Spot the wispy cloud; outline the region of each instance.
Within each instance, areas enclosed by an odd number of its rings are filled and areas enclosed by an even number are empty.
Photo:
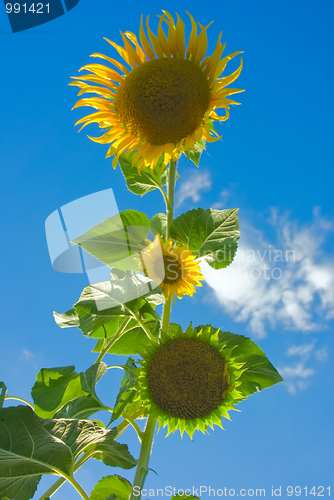
[[[325,346],[317,350],[315,348],[316,340],[314,340],[310,343],[290,346],[286,352],[286,356],[291,357],[296,357],[300,358],[293,363],[288,363],[279,367],[278,370],[284,380],[284,383],[289,393],[293,395],[297,394],[298,390],[303,390],[307,388],[310,382],[310,377],[314,376],[316,372],[315,369],[310,367],[309,365],[314,357],[317,361],[326,362],[327,358],[327,347]]]
[[[212,208],[215,209],[224,209],[227,205],[228,201],[233,195],[233,193],[235,186],[234,184],[230,184],[228,189],[226,188],[225,188],[219,193],[219,197],[218,201],[213,204],[212,203]]]
[[[240,245],[235,260],[228,268],[217,271],[204,262],[202,268],[205,279],[222,308],[238,322],[248,322],[250,329],[256,337],[265,337],[268,326],[274,328],[278,325],[297,331],[308,332],[324,328],[328,320],[334,318],[334,260],[323,251],[325,240],[333,230],[333,223],[321,216],[319,209],[315,209],[313,221],[303,226],[290,220],[287,214],[281,215],[274,209],[268,222],[268,233],[276,233],[271,242],[263,232],[250,225],[245,225],[241,219],[241,236]]]
[[[22,348],[21,352],[21,356],[26,360],[28,360],[35,357],[35,354],[27,349],[23,348]]]
[[[184,181],[177,186],[177,202],[176,206],[178,207],[183,204],[185,200],[190,199],[194,202],[198,202],[201,198],[201,191],[208,191],[212,188],[212,183],[211,178],[209,172],[193,170],[188,175]]]
[[[321,348],[314,353],[317,360],[321,362],[326,362],[328,358],[328,351],[327,346],[325,346]]]

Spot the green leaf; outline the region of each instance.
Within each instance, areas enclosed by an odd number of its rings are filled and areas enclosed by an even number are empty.
[[[130,469],[136,466],[137,462],[129,452],[127,445],[118,443],[110,438],[104,440],[97,443],[93,446],[89,446],[86,451],[90,453],[93,453],[92,458],[102,461],[106,465],[114,467],[119,467],[125,469]]]
[[[200,159],[202,153],[205,148],[205,143],[202,139],[196,143],[194,147],[195,151],[184,151],[184,153],[188,159],[192,161],[198,168]]]
[[[244,396],[247,396],[284,380],[270,362],[263,351],[250,339],[241,335],[233,334],[229,332],[219,332],[219,337],[220,341],[224,342],[226,348],[233,348],[232,355],[236,362],[244,364],[242,369],[244,370],[241,376],[242,385],[237,388]]]
[[[125,355],[134,355],[139,353],[143,346],[149,346],[151,342],[142,328],[138,326],[136,320],[131,320],[128,325],[125,333],[106,351],[110,354]],[[160,322],[154,321],[151,322],[146,322],[146,324],[155,338],[158,337]],[[104,340],[100,338],[92,352],[100,352],[104,346]]]
[[[90,500],[110,500],[113,498],[117,498],[117,500],[128,500],[131,493],[132,488],[131,483],[124,478],[117,475],[103,477],[95,486],[91,493]]]
[[[135,319],[131,319],[121,337],[116,340],[108,350],[107,352],[111,354],[128,355],[138,354],[143,346],[149,346],[151,342],[146,333]],[[145,301],[143,306],[138,311],[140,317],[150,331],[154,338],[158,338],[160,327],[160,318],[151,305]],[[104,340],[100,339],[92,352],[100,352],[104,346]],[[107,322],[104,326],[105,327],[109,326]]]
[[[87,392],[83,391],[81,381],[80,375],[74,371],[75,366],[66,366],[68,367],[45,368],[41,369],[38,374],[34,385],[32,389],[31,394],[35,404],[34,410],[37,415],[43,418],[50,418],[61,408],[67,403],[81,396],[87,395]]]
[[[1,391],[0,398],[0,408],[2,408],[5,398],[7,390],[7,388],[4,382],[0,382],[0,387]]]
[[[78,302],[74,306],[79,318],[79,327],[85,335],[90,336],[97,328],[111,320],[116,316],[131,316],[139,307],[143,298],[156,305],[164,302],[164,297],[160,289],[155,282],[140,274],[136,274],[126,271],[124,277],[120,279],[114,279],[111,281],[102,282],[86,287],[83,291]],[[114,332],[116,324],[110,326]]]
[[[148,217],[143,213],[133,210],[129,210],[119,213],[94,226],[88,231],[72,241],[80,246],[103,263],[111,267],[117,267],[124,270],[137,270],[139,264],[133,256],[144,249],[147,245],[147,237],[150,227],[150,223]]]
[[[46,369],[41,369],[37,376],[36,382],[33,387],[31,392],[35,405],[34,409],[36,414],[43,418],[49,418],[55,415],[61,409],[74,400],[91,395],[95,397],[95,408],[97,412],[103,406],[96,397],[95,392],[95,385],[107,371],[107,365],[102,362],[94,364],[84,372],[79,374],[74,371],[74,366],[62,367]],[[82,404],[85,410],[92,410],[92,408],[88,401],[83,402],[82,398],[76,405],[72,406],[68,416],[74,416],[80,407],[80,413],[83,411]],[[94,410],[91,414],[95,413]]]
[[[118,330],[120,326],[124,321],[124,317],[122,316],[103,315],[97,314],[90,314],[85,311],[84,314],[80,320],[80,329],[83,333],[85,335],[89,337],[103,339],[111,338]],[[104,321],[102,323],[102,316],[104,317]]]
[[[87,453],[97,460],[101,460],[107,465],[128,469],[132,468],[136,465],[136,461],[129,452],[127,445],[121,444],[115,441],[116,429],[106,429],[100,426],[98,422],[85,420],[72,420],[62,419],[58,420],[52,419],[43,420],[43,426],[54,436],[63,441],[71,449],[74,462],[80,457],[82,453]]]
[[[124,366],[125,374],[121,382],[120,388],[117,396],[115,402],[114,409],[110,423],[116,420],[121,416],[127,405],[132,402],[136,393],[134,390],[131,390],[134,386],[136,382],[136,372],[137,368],[134,362],[133,358],[129,358]]]
[[[42,474],[59,474],[72,475],[74,462],[72,453],[69,447],[55,437],[43,427],[43,420],[38,418],[28,406],[19,406],[0,409],[0,465],[1,469],[0,482],[0,498],[7,496],[13,500],[29,500],[34,494]]]
[[[95,397],[89,395],[77,398],[66,405],[54,414],[54,418],[81,419],[88,419],[94,414],[98,412],[106,409],[104,405]]]
[[[150,222],[151,226],[155,231],[161,235],[163,241],[165,241],[166,232],[167,226],[167,218],[166,214],[162,213],[157,213],[159,214],[154,215],[151,220]]]
[[[55,321],[60,328],[65,328],[79,326],[79,319],[77,314],[75,310],[73,309],[72,309],[66,312],[67,313],[60,314],[54,311],[53,314]]]
[[[100,339],[93,352],[100,352],[106,339],[111,339],[119,329],[124,320],[124,317],[138,314],[154,337],[158,335],[160,323],[160,318],[154,309],[155,305],[164,302],[164,297],[161,291],[153,281],[141,275],[134,275],[130,273],[123,273],[124,277],[119,279],[115,279],[111,282],[102,282],[84,289],[80,298],[75,307],[79,320],[79,327],[84,335]],[[143,345],[149,345],[149,340],[136,319],[131,319],[124,333],[107,352],[118,354],[129,355],[138,353],[138,349]],[[128,298],[133,299],[128,302],[121,303]],[[65,323],[61,323],[60,327],[66,327]],[[114,307],[105,308],[111,305]]]
[[[161,156],[153,172],[149,167],[142,170],[140,176],[137,168],[132,166],[131,160],[134,153],[131,153],[128,158],[123,153],[118,160],[121,170],[125,178],[128,189],[135,194],[143,196],[145,194],[166,184],[166,177],[159,172],[162,166],[163,157]]]
[[[100,363],[95,363],[84,372],[80,374],[81,377],[82,389],[87,392],[91,394],[95,395],[95,387],[98,382],[107,372],[107,365],[102,362],[98,362]]]
[[[7,496],[12,500],[29,500],[34,495],[38,483],[42,474],[54,474],[65,477],[73,476],[74,464],[84,452],[99,460],[103,460],[105,464],[129,469],[136,465],[135,459],[130,455],[127,446],[114,441],[116,429],[108,430],[103,428],[96,422],[83,420],[49,419],[41,419],[27,405],[0,409],[0,465],[1,469],[0,482],[0,498]]]
[[[220,269],[229,265],[233,260],[236,252],[239,235],[238,209],[218,210],[208,209],[206,210],[199,208],[187,212],[174,219],[171,225],[170,230],[171,237],[185,244],[195,253],[196,257],[204,257],[206,262],[215,269]]]

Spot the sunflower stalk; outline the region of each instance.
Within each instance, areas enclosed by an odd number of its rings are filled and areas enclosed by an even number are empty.
[[[136,473],[130,497],[130,500],[140,500],[141,496],[141,492],[148,472],[148,465],[153,442],[154,434],[157,422],[157,418],[149,415],[144,433],[142,437],[142,443],[141,450]],[[168,240],[170,233],[170,226],[173,220],[174,212],[174,198],[176,178],[177,162],[171,159],[169,167],[167,185],[167,218],[166,239]],[[165,302],[162,315],[161,331],[166,332],[168,331],[171,311],[172,298],[168,297]],[[138,497],[138,492],[140,493]]]
[[[157,421],[157,417],[153,417],[152,415],[149,415],[146,425],[145,431],[143,436],[141,450],[137,468],[135,477],[131,493],[129,500],[140,500],[141,496],[141,492],[148,472],[148,465],[153,442],[154,435]]]
[[[177,162],[173,160],[171,160],[169,165],[167,185],[167,196],[168,200],[167,211],[167,218],[166,239],[168,240],[170,236],[170,226],[173,220],[174,212],[174,202],[175,184],[176,180]]]
[[[167,214],[166,212],[167,217],[166,240],[168,240],[170,236],[170,226],[173,220],[174,214],[174,198],[177,166],[177,162],[171,159],[169,167],[167,185]],[[169,324],[170,315],[171,313],[172,297],[168,297],[165,302],[163,310],[162,321],[160,330],[167,333]]]

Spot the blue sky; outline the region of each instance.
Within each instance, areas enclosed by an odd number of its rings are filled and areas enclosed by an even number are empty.
[[[0,139],[1,143],[2,321],[0,360],[0,379],[7,383],[8,393],[28,399],[39,368],[74,364],[79,372],[94,363],[93,342],[74,329],[60,330],[53,321],[52,311],[68,311],[88,282],[86,274],[59,274],[51,267],[44,231],[45,220],[55,209],[84,196],[112,187],[119,210],[134,208],[151,216],[163,210],[163,201],[156,192],[140,198],[127,192],[121,172],[104,159],[106,148],[89,141],[84,130],[79,135],[73,125],[85,112],[71,110],[76,100],[76,89],[66,86],[81,66],[89,63],[89,53],[100,52],[115,57],[104,36],[121,44],[120,30],[138,33],[140,14],[151,15],[151,27],[156,27],[155,15],[165,9],[183,16],[186,9],[203,25],[216,21],[209,29],[209,52],[213,50],[220,30],[228,53],[243,49],[244,68],[236,86],[247,90],[237,98],[243,105],[231,109],[230,119],[220,128],[223,140],[209,146],[198,169],[184,159],[180,161],[176,215],[193,207],[239,208],[241,232],[239,254],[229,269],[216,272],[203,265],[206,281],[193,299],[186,297],[174,307],[172,319],[185,327],[191,319],[194,325],[208,322],[235,333],[247,335],[257,342],[284,377],[285,382],[252,397],[240,405],[241,413],[234,412],[224,431],[218,429],[207,436],[196,433],[193,442],[176,434],[164,439],[164,430],[156,437],[150,465],[158,474],[149,473],[146,486],[153,488],[190,488],[205,485],[214,488],[265,488],[269,497],[272,489],[282,486],[282,498],[286,498],[286,486],[331,486],[333,457],[333,364],[334,273],[333,240],[334,219],[333,200],[333,100],[332,31],[333,6],[331,2],[245,1],[207,3],[182,1],[131,3],[81,0],[73,10],[49,24],[12,35],[4,7],[0,12],[0,38],[2,58]],[[98,462],[84,467],[77,477],[88,492],[102,475],[114,473]],[[112,406],[121,374],[117,372],[106,375],[97,388],[101,399]],[[136,458],[140,445],[130,429],[122,437]],[[77,497],[67,485],[53,497],[57,500]],[[123,474],[131,481],[133,470]],[[87,133],[94,135],[94,126]]]

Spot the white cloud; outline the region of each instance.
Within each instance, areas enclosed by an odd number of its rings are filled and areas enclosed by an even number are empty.
[[[214,209],[220,209],[220,210],[226,207],[228,199],[231,197],[231,193],[228,189],[224,189],[220,192],[219,197],[219,201],[213,204],[212,207]]]
[[[328,357],[328,350],[326,345],[315,352],[315,356],[318,361],[323,362],[323,363],[327,361]]]
[[[179,186],[177,183],[177,201],[176,206],[178,207],[183,204],[184,201],[191,198],[193,202],[198,202],[201,198],[200,191],[209,191],[212,185],[211,178],[209,172],[201,171],[201,172],[193,170],[183,182]]]
[[[311,342],[299,345],[291,345],[286,352],[286,356],[291,357],[299,357],[300,359],[291,364],[286,364],[277,368],[283,378],[285,386],[289,393],[293,395],[297,394],[298,390],[305,390],[309,385],[310,381],[310,377],[314,376],[316,372],[313,368],[307,366],[314,357],[319,361],[325,362],[327,358],[327,347],[324,347],[316,351],[315,349],[316,339]]]
[[[274,241],[269,242],[263,231],[259,231],[250,225],[246,225],[241,217],[241,236],[239,248],[235,260],[228,268],[216,271],[203,261],[202,268],[206,282],[213,290],[214,295],[224,310],[238,322],[248,322],[249,327],[256,337],[265,337],[268,326],[274,328],[278,326],[307,333],[326,327],[326,321],[334,317],[334,259],[323,253],[323,245],[328,234],[333,231],[333,224],[321,216],[318,207],[314,212],[314,221],[304,227],[290,220],[287,215],[280,216],[277,210],[273,209],[268,224],[268,232],[275,231]]]
[[[292,346],[287,350],[286,355],[289,356],[299,356],[305,360],[308,359],[312,351],[314,350],[315,340],[312,343],[300,345],[296,345]]]
[[[282,377],[284,381],[286,388],[290,394],[295,395],[298,389],[303,390],[307,388],[309,384],[307,379],[315,374],[315,370],[311,368],[306,368],[304,362],[295,363],[293,366],[288,366],[277,368]]]
[[[35,354],[27,349],[23,348],[22,347],[21,353],[22,357],[26,360],[28,360],[35,357]]]

